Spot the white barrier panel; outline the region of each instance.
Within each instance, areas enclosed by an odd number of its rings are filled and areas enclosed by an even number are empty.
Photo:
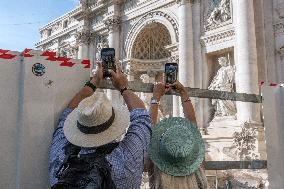
[[[1,50],[0,53],[0,85],[1,89],[0,108],[1,129],[0,136],[0,162],[0,187],[5,186],[6,189],[19,188],[27,189],[34,188],[50,188],[48,177],[48,157],[52,134],[57,123],[59,115],[71,99],[80,89],[89,78],[90,73],[88,64],[88,60],[83,62],[78,60],[72,60],[61,58],[57,58],[49,53],[45,56],[41,56],[44,52],[36,51],[30,51],[22,56],[17,56],[11,59],[1,58]]]
[[[284,88],[279,85],[274,86],[263,87],[263,109],[265,130],[267,150],[267,158],[269,178],[269,189],[278,189],[283,188],[284,184],[284,124]]]
[[[12,59],[0,59],[0,162],[0,187],[4,186],[8,188],[16,188],[16,170],[17,150],[18,126],[17,128],[19,108],[18,110],[19,102],[19,92],[20,70],[19,57]]]

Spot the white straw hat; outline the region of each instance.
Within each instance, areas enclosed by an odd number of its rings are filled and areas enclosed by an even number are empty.
[[[68,116],[64,124],[64,133],[68,141],[73,144],[78,146],[85,147],[96,147],[104,145],[109,143],[120,137],[125,133],[129,125],[130,120],[129,116],[129,112],[126,106],[121,104],[111,103],[104,93],[99,92],[95,92],[92,96],[87,98],[80,102],[77,108],[72,111]]]

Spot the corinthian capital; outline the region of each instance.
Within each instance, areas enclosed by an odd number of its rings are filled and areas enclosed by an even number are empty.
[[[79,44],[90,44],[95,38],[95,33],[89,30],[83,30],[81,31],[76,33],[75,37],[76,39],[76,43]]]
[[[109,17],[104,20],[104,24],[105,24],[109,31],[114,31],[119,29],[120,25],[120,18],[117,16],[111,16],[113,17]]]

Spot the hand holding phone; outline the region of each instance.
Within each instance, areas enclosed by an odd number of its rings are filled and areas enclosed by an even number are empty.
[[[103,76],[104,78],[109,77],[111,77],[112,76],[110,72],[110,70],[116,71],[115,58],[115,49],[113,48],[103,48],[101,51],[101,56],[103,71]]]
[[[177,80],[175,83],[171,84],[169,84],[169,88],[170,87],[176,92],[182,95],[183,94],[187,92],[185,87]]]
[[[172,84],[176,82],[177,81],[178,73],[178,64],[176,63],[166,63],[165,66],[165,81],[166,85]]]

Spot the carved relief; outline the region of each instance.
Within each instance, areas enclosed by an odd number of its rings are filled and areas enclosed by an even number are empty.
[[[242,126],[242,130],[239,132],[235,132],[234,135],[233,143],[236,148],[237,152],[236,150],[238,156],[240,160],[251,160],[259,158],[258,154],[256,153],[257,133],[258,129],[257,127],[253,127],[249,122],[245,122]]]
[[[159,62],[155,61],[141,61],[134,59],[129,63],[128,67],[127,67],[130,72],[134,71],[144,73],[146,73],[148,69],[149,70],[162,71],[160,72],[164,71],[164,66],[168,61],[167,57],[166,59],[160,60]]]
[[[179,49],[178,43],[174,44],[171,44],[166,46],[165,48],[171,53],[171,57],[169,57],[169,61],[172,62],[179,62],[179,53],[178,49]]]
[[[151,12],[145,15],[138,21],[137,21],[131,30],[129,34],[129,36],[133,35],[133,34],[136,30],[137,27],[141,25],[141,24],[147,20],[153,19],[156,16],[158,16],[166,18],[172,25],[175,31],[176,38],[177,40],[179,36],[178,29],[178,22],[168,14],[164,12],[160,11],[154,11],[156,12]],[[150,23],[145,23],[145,25],[149,24]]]
[[[79,32],[78,31],[75,35],[77,45],[78,44],[84,43],[85,44],[90,44],[93,40],[94,42],[95,37],[95,33],[89,30],[83,30]]]
[[[222,43],[233,40],[235,37],[235,33],[234,29],[230,29],[232,30],[228,30],[223,32],[214,33],[213,35],[205,36],[201,38],[201,44],[203,47],[210,46]]]
[[[127,37],[125,41],[126,55],[128,58],[133,57],[133,48],[134,44],[137,40],[137,38],[141,31],[146,27],[152,24],[160,24],[164,26],[168,32],[170,37],[171,42],[163,45],[168,45],[172,43],[177,43],[178,41],[178,24],[176,19],[171,15],[165,12],[159,11],[154,11],[156,12],[151,12],[143,16],[135,22],[133,26],[129,32],[128,31]],[[157,37],[160,35],[158,33]]]
[[[206,17],[205,25],[205,29],[208,30],[213,29],[219,27],[223,23],[230,20],[232,16],[231,13],[231,4],[230,0],[208,0],[208,11]]]

